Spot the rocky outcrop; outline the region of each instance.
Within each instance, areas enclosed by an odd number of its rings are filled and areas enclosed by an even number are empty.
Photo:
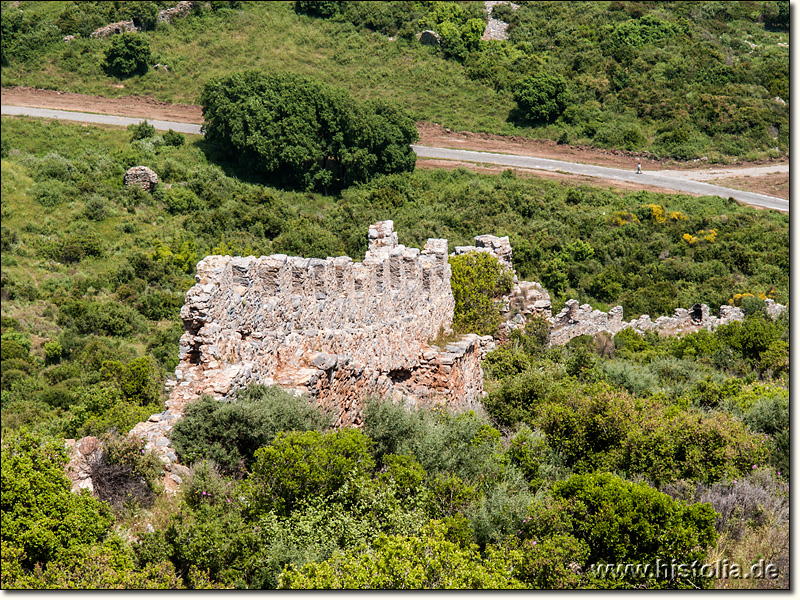
[[[73,483],[72,489],[75,493],[85,488],[90,492],[94,491],[91,475],[93,466],[102,458],[102,450],[100,440],[93,436],[88,436],[77,441],[73,439],[66,439],[65,444],[68,454],[68,462],[66,468],[67,475]]]
[[[152,193],[159,180],[157,174],[151,169],[145,166],[136,166],[129,169],[126,172],[124,176],[124,185],[129,186],[136,185],[142,188],[144,191]]]
[[[426,30],[420,33],[419,39],[420,43],[424,45],[439,45],[441,42],[441,37],[435,31],[431,30]]]

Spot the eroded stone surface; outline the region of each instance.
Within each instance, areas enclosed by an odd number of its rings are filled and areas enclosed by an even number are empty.
[[[124,184],[127,186],[137,185],[147,192],[152,192],[159,180],[157,175],[151,168],[144,166],[135,166],[127,170],[124,177]]]

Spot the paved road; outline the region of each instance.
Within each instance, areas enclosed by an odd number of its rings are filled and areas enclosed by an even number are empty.
[[[24,116],[48,118],[111,125],[126,126],[140,123],[145,119],[99,114],[67,111],[6,105],[1,105],[0,114],[12,116]],[[148,119],[148,123],[152,125],[158,130],[166,131],[170,129],[182,133],[201,134],[201,125],[168,121],[152,120]]]
[[[412,145],[412,147],[419,157],[445,159],[532,169],[563,172],[650,185],[692,194],[719,196],[725,198],[731,197],[746,204],[789,212],[789,200],[756,193],[737,190],[698,181],[687,180],[684,176],[668,176],[662,171],[657,174],[647,173],[637,174],[633,171],[547,159],[513,155]],[[26,116],[123,126],[140,123],[144,119],[97,114],[3,105],[0,109],[2,115]],[[148,120],[158,131],[171,129],[184,133],[201,134],[201,125],[166,121]]]
[[[732,197],[741,202],[756,206],[789,212],[789,200],[756,193],[742,191],[697,181],[692,181],[679,176],[665,176],[663,171],[656,175],[645,172],[637,175],[634,170],[626,170],[540,158],[453,149],[435,148],[416,145],[412,147],[419,157],[457,160],[488,164],[503,165],[514,167],[563,172],[650,185],[692,194],[720,196],[724,198]]]

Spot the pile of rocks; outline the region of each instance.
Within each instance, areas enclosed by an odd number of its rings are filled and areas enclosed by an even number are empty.
[[[141,187],[144,191],[152,193],[159,180],[157,175],[151,168],[144,166],[136,166],[129,169],[126,172],[124,176],[124,185],[129,186],[135,185]]]
[[[486,27],[481,39],[484,40],[505,40],[508,38],[507,33],[508,23],[491,17],[493,6],[500,4],[509,4],[513,10],[519,9],[519,5],[505,1],[488,0],[484,2],[486,12],[489,17]]]
[[[90,38],[105,38],[114,35],[121,34],[127,32],[132,32],[139,31],[139,28],[135,25],[133,20],[126,20],[107,25],[96,30],[90,34]]]
[[[90,34],[90,38],[105,38],[110,36],[127,32],[133,32],[141,30],[135,24],[133,20],[126,20],[107,25],[96,30]],[[173,7],[159,11],[157,17],[158,22],[170,23],[174,18],[182,18],[188,15],[192,11],[193,2],[188,0],[184,0],[179,2]]]

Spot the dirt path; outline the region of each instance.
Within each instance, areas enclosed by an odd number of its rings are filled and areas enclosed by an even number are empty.
[[[129,96],[122,98],[109,98],[49,90],[20,87],[0,89],[0,103],[11,105],[113,115],[203,124],[202,110],[200,106],[183,104],[173,104],[162,102],[146,96]]]
[[[554,141],[462,131],[457,133],[433,123],[421,122],[417,124],[420,137],[419,144],[425,146],[512,154],[626,169],[634,169],[637,162],[641,162],[643,170],[650,173],[663,173],[699,181],[719,180],[729,187],[776,196],[789,199],[789,160],[749,163],[743,162],[727,167],[710,167],[704,161],[682,162],[653,160],[640,153],[558,144]],[[120,99],[22,87],[0,88],[0,100],[2,104],[103,114],[200,124],[203,120],[201,107],[194,105],[165,103],[146,96],[127,96]],[[458,166],[452,161],[422,161],[420,166],[429,168],[434,164],[446,168]],[[548,174],[536,171],[539,175],[560,178],[558,174]],[[641,185],[638,189],[650,188]]]

